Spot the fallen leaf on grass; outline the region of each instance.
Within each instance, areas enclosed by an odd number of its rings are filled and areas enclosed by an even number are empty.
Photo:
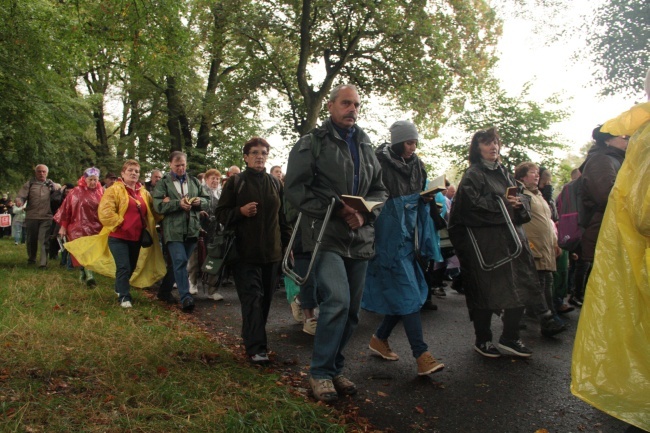
[[[156,369],[158,377],[159,376],[166,377],[169,373],[167,368],[163,366],[158,366]]]
[[[377,395],[381,396],[382,397],[386,397],[390,396],[388,394],[381,391],[377,391]]]
[[[418,413],[422,414],[424,413],[424,409],[421,407],[420,406],[416,406],[415,409]]]
[[[548,433],[550,432],[546,429],[539,429],[534,432],[536,433]]]

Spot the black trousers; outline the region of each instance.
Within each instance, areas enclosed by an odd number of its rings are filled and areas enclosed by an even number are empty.
[[[242,336],[247,354],[252,356],[259,353],[268,351],[267,344],[266,325],[270,309],[272,298],[278,282],[280,266],[280,262],[274,262],[265,264],[238,263],[232,266],[233,274],[236,287],[241,306],[242,318]]]
[[[477,344],[492,340],[491,321],[494,310],[487,310],[477,309],[472,311],[472,318],[474,326]],[[519,308],[505,309],[502,316],[503,328],[502,339],[511,341],[519,339],[519,323],[523,314],[524,306]]]

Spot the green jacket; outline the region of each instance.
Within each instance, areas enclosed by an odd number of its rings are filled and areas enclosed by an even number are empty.
[[[311,134],[302,137],[290,152],[285,185],[285,193],[288,201],[302,212],[301,228],[303,236],[303,245],[307,252],[313,250],[328,206],[334,197],[336,204],[321,244],[321,250],[334,252],[344,257],[359,259],[370,259],[374,254],[374,222],[381,209],[377,209],[366,215],[366,224],[357,230],[352,230],[344,220],[336,215],[336,211],[340,206],[340,195],[352,195],[353,181],[353,163],[347,143],[341,138],[332,125],[331,120],[327,119],[323,124],[312,132],[321,146],[316,158],[311,148],[312,144]],[[382,182],[381,167],[376,157],[368,136],[359,127],[355,127],[360,160],[359,184],[357,194],[367,200],[385,202],[387,198],[387,192]]]
[[[187,174],[187,182],[183,184],[189,188],[186,193],[189,198],[199,197],[201,201],[200,208],[192,207],[188,214],[180,206],[181,196],[174,185],[171,173],[167,173],[162,179],[158,181],[152,193],[154,210],[160,214],[165,215],[162,222],[163,234],[163,238],[165,243],[172,241],[182,242],[189,238],[194,238],[198,239],[201,227],[199,214],[201,210],[207,210],[209,206],[209,197],[207,196],[198,179]],[[162,201],[167,197],[171,199],[167,202]]]

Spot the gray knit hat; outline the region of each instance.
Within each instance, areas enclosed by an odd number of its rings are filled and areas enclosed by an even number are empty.
[[[400,120],[393,123],[389,129],[391,133],[391,144],[393,145],[411,140],[419,140],[418,130],[413,122]]]

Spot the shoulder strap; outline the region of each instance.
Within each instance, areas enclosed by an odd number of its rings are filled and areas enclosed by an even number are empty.
[[[279,197],[280,195],[280,185],[279,180],[275,177],[267,173],[267,176],[269,176],[273,185],[278,195]]]
[[[315,129],[310,132],[311,148],[312,154],[314,158],[314,159],[318,159],[321,150],[322,144],[320,137],[318,137],[315,133],[316,129]]]
[[[233,174],[234,178],[234,189],[236,194],[239,194],[245,183],[245,180],[241,178],[241,173]]]

